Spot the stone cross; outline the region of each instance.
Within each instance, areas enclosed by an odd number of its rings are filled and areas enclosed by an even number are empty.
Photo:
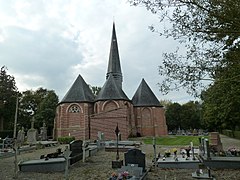
[[[31,121],[31,129],[34,129],[34,124],[35,120],[34,116]]]

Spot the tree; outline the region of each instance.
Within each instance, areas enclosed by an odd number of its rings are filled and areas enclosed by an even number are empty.
[[[16,106],[16,99],[18,95],[18,93],[16,85],[15,78],[7,73],[7,67],[3,66],[1,67],[0,76],[0,130],[8,130],[13,129],[14,123],[14,118]]]
[[[181,117],[182,127],[184,129],[198,129],[203,128],[201,121],[200,112],[200,106],[201,106],[198,101],[189,101],[189,102],[182,105]]]
[[[181,128],[181,105],[178,103],[171,103],[173,104],[169,105],[167,109],[165,114],[166,118],[166,122],[169,130],[175,130]]]
[[[53,127],[56,107],[58,103],[58,97],[53,90],[49,90],[41,88],[40,88],[35,91],[31,90],[23,91],[21,99],[20,97],[19,116],[19,124],[27,128],[30,128],[31,122],[30,122],[33,116],[35,119],[35,128],[39,128],[43,126],[44,122],[48,128],[48,132],[50,133]]]
[[[203,115],[205,122],[209,129],[214,130],[220,130],[225,129],[237,130],[240,126],[240,113],[239,109],[240,105],[240,74],[239,70],[240,68],[240,64],[238,61],[239,56],[237,55],[236,51],[232,50],[232,52],[227,54],[224,58],[226,65],[219,70],[215,80],[214,84],[209,87],[206,91],[202,93],[202,98],[204,102],[203,107]]]
[[[178,103],[173,103],[169,105],[166,111],[166,119],[168,127],[171,130],[183,129],[187,130],[188,129],[197,129],[204,128],[202,123],[201,120],[201,106],[198,101],[190,101],[186,103],[182,105],[181,105]]]
[[[58,96],[56,95],[54,91],[50,90],[51,91],[47,91],[47,93],[44,99],[40,102],[39,107],[36,113],[36,118],[40,124],[45,123],[47,125],[48,129],[48,133],[49,135],[53,133],[52,132],[54,125],[54,121],[56,109],[57,105],[59,100],[58,101]]]
[[[170,100],[160,100],[160,105],[164,106],[165,109],[169,109],[168,108],[172,103],[172,101]]]
[[[170,37],[177,40],[185,46],[186,54],[182,54],[177,50],[171,53],[165,53],[164,56],[163,65],[159,66],[159,74],[166,77],[160,85],[160,91],[167,93],[171,90],[175,90],[181,87],[186,88],[188,92],[198,96],[202,92],[198,89],[203,89],[205,84],[204,80],[210,80],[211,83],[215,80],[217,71],[226,65],[222,58],[233,49],[239,49],[240,39],[240,10],[240,0],[234,0],[170,0],[129,0],[131,4],[136,5],[142,4],[146,6],[146,8],[160,17],[160,22],[167,24],[162,32],[160,32],[153,26],[150,27],[151,30],[158,33],[163,36]],[[240,54],[238,51],[238,58]]]

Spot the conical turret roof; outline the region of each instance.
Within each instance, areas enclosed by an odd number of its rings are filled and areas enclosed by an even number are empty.
[[[72,86],[64,97],[60,103],[71,102],[94,102],[94,96],[92,92],[89,87],[84,80],[80,74],[75,81]]]
[[[124,92],[116,83],[114,78],[112,74],[110,74],[104,85],[96,98],[96,101],[103,100],[125,100],[130,101],[129,99]]]
[[[143,78],[139,86],[132,99],[133,106],[158,106],[162,107],[161,106],[159,101],[150,88],[144,79]]]

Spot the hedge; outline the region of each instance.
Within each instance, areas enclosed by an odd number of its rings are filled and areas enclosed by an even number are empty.
[[[75,140],[75,137],[71,136],[67,136],[63,137],[60,137],[57,139],[59,143],[64,144],[68,144],[72,141]]]

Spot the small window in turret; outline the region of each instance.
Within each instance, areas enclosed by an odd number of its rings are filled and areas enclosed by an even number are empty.
[[[80,111],[80,110],[79,106],[75,105],[72,105],[69,109],[69,111],[67,112],[74,113],[79,113]]]

